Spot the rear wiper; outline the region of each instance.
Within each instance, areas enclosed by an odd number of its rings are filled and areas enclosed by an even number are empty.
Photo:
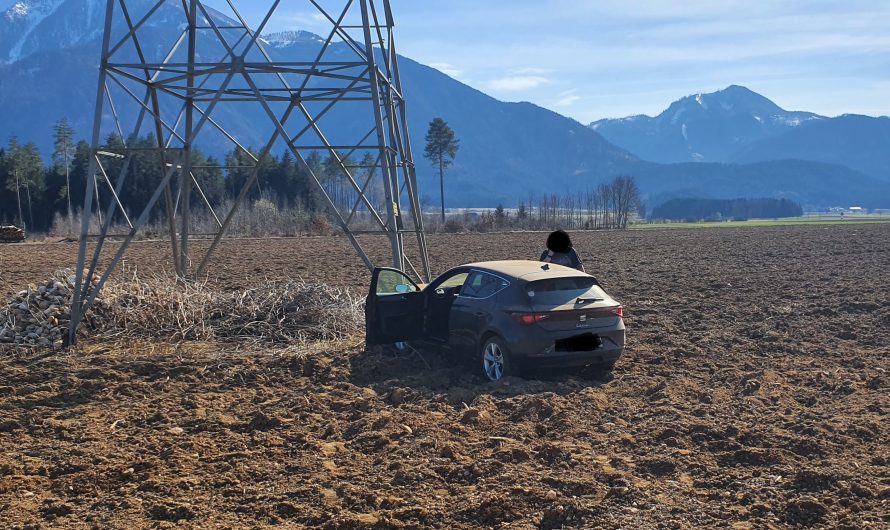
[[[575,303],[578,304],[592,303],[595,302],[602,301],[605,299],[599,298],[586,298],[578,297]]]

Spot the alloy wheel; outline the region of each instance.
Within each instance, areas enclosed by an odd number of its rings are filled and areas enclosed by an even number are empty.
[[[494,342],[488,342],[483,352],[483,367],[487,378],[492,381],[497,381],[502,378],[504,370],[504,356],[503,352],[498,344]]]

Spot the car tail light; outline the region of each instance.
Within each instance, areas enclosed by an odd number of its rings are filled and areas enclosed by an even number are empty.
[[[533,313],[513,313],[512,316],[515,321],[521,324],[526,326],[535,324],[549,318],[549,315],[545,314]]]
[[[618,306],[611,309],[611,312],[615,315],[621,318],[623,318],[623,306]]]

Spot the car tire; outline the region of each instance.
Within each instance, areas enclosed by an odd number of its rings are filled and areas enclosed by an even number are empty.
[[[482,374],[487,381],[496,382],[506,377],[518,375],[518,369],[512,359],[509,351],[502,340],[499,337],[493,336],[484,341],[480,351],[479,360],[482,370]]]

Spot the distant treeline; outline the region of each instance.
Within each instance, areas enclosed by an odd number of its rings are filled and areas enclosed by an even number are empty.
[[[757,198],[753,199],[742,198],[725,200],[721,199],[689,198],[679,198],[670,200],[654,208],[649,218],[654,219],[692,221],[733,219],[738,220],[745,220],[755,218],[774,218],[797,217],[803,215],[802,207],[797,203],[788,199]]]
[[[13,136],[5,148],[0,147],[0,224],[14,224],[26,228],[28,232],[47,232],[68,233],[80,216],[92,150],[86,142],[75,140],[71,129],[64,120],[56,125],[55,146],[50,165],[45,165],[41,154],[33,143],[22,144]],[[308,172],[287,150],[280,156],[269,155],[261,161],[257,180],[247,193],[247,210],[261,200],[266,212],[270,205],[278,211],[285,212],[300,225],[292,228],[300,230],[327,216],[327,206]],[[221,161],[195,150],[193,154],[193,174],[203,193],[195,192],[191,200],[198,216],[210,205],[224,213],[251,174],[258,152],[234,149]],[[151,150],[158,142],[150,135],[145,137],[129,138],[125,144],[134,149],[124,184],[117,195],[131,219],[137,217],[162,177],[162,161],[156,151]],[[307,162],[333,201],[347,211],[356,203],[356,192],[343,173],[340,163],[348,167],[359,182],[365,182],[375,167],[370,155],[357,161],[343,154],[340,161],[314,151],[307,155]],[[103,170],[97,171],[97,188],[103,213],[114,198],[105,174],[117,185],[124,159],[104,155],[99,157]],[[365,191],[374,207],[385,204],[383,186],[374,181]],[[102,150],[113,153],[123,152],[124,143],[120,137],[112,135],[105,140]],[[165,219],[165,206],[162,198],[150,214],[150,224]],[[118,225],[126,221],[117,210],[111,223]],[[171,183],[174,193],[179,187],[178,176]]]
[[[72,236],[78,233],[92,153],[87,142],[75,140],[72,128],[63,119],[55,125],[54,146],[48,166],[34,143],[21,144],[12,136],[5,149],[0,146],[0,224],[14,224],[33,232]],[[600,229],[625,228],[640,210],[640,192],[632,176],[622,175],[585,192],[533,195],[521,201],[513,212],[501,207],[472,218],[453,215],[445,225],[431,215],[425,222],[429,231],[540,229]],[[297,235],[303,233],[325,233],[333,228],[326,202],[305,167],[286,150],[279,156],[269,155],[260,161],[258,177],[229,228],[231,235]],[[100,147],[101,168],[96,175],[97,194],[102,210],[90,212],[90,233],[98,233],[108,205],[120,201],[128,217],[115,208],[111,221],[112,233],[127,232],[127,220],[137,218],[162,178],[166,164],[154,149],[158,141],[151,135],[124,139],[110,134]],[[258,151],[235,149],[219,160],[195,149],[192,154],[192,173],[201,190],[193,190],[190,223],[195,233],[212,233],[217,229],[218,217],[229,211],[256,163]],[[349,212],[355,206],[358,195],[341,168],[347,166],[357,182],[366,183],[365,192],[372,207],[382,212],[386,201],[381,179],[370,177],[376,165],[370,154],[356,160],[342,152],[338,158],[315,151],[306,155],[307,164],[339,210]],[[163,196],[151,210],[144,232],[155,236],[169,232]],[[358,204],[352,224],[355,229],[364,222],[375,228],[365,206]],[[115,198],[108,180],[117,186],[126,162],[126,177]],[[180,185],[178,173],[171,181],[174,202]],[[430,210],[432,199],[426,195],[420,199],[424,210]],[[125,153],[131,147],[129,163],[117,153]]]

